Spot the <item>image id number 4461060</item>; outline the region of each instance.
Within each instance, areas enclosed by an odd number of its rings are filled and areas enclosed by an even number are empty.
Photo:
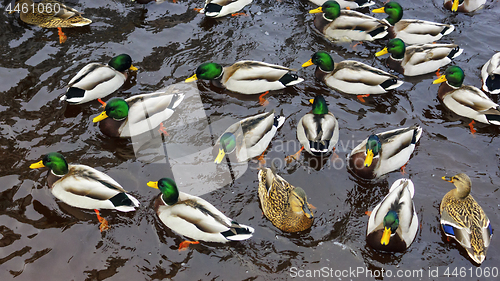
[[[435,277],[442,276],[446,277],[463,278],[467,277],[470,278],[483,278],[483,277],[487,278],[494,277],[494,278],[498,277],[498,267],[438,267],[432,268],[432,266],[429,270],[429,277]]]
[[[12,3],[9,3],[6,8],[5,11],[11,13],[17,12],[22,13],[38,13],[57,14],[61,9],[61,7],[59,3],[30,3],[32,4],[24,3],[17,3],[12,9]]]

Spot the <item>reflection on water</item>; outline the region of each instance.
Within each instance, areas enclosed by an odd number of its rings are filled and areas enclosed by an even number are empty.
[[[292,279],[291,268],[309,270],[327,267],[338,270],[360,267],[372,270],[424,270],[423,280],[427,280],[430,266],[473,267],[465,251],[455,243],[446,241],[439,226],[439,206],[442,196],[452,188],[440,176],[466,172],[473,182],[472,194],[488,215],[494,228],[500,224],[498,185],[500,174],[499,128],[476,123],[477,134],[472,137],[467,125],[470,121],[452,113],[438,101],[432,74],[409,78],[396,92],[366,98],[364,104],[353,96],[334,92],[316,79],[312,69],[299,69],[318,49],[330,52],[334,60],[354,59],[385,70],[385,62],[373,56],[386,42],[369,42],[355,47],[348,43],[333,44],[312,32],[313,17],[306,12],[315,6],[304,0],[266,1],[256,0],[244,9],[247,16],[207,19],[193,11],[204,1],[183,1],[138,5],[127,0],[83,1],[67,0],[67,4],[85,13],[93,22],[90,26],[64,30],[69,40],[60,45],[56,29],[44,29],[23,23],[17,15],[0,12],[0,144],[2,158],[0,168],[0,280],[46,280],[147,280],[171,278],[181,280],[233,280]],[[112,97],[129,97],[136,94],[150,93],[183,81],[203,62],[213,61],[225,66],[244,59],[258,60],[298,69],[305,82],[265,96],[270,104],[261,108],[257,96],[244,96],[216,88],[206,81],[198,81],[199,99],[183,101],[184,110],[177,112],[165,125],[170,135],[160,141],[138,142],[128,139],[112,139],[103,135],[91,119],[103,110],[97,101],[73,107],[59,101],[69,80],[89,62],[105,62],[120,53],[129,53],[139,70]],[[282,161],[278,172],[289,182],[304,189],[315,208],[315,220],[311,229],[300,233],[284,233],[275,228],[262,214],[257,193],[258,162],[251,161],[238,172],[234,180],[218,181],[210,169],[195,175],[191,166],[178,161],[213,163],[212,155],[200,156],[195,154],[210,148],[227,126],[246,117],[275,109],[287,118],[264,155],[268,166],[274,158]],[[190,184],[203,189],[203,197],[234,220],[256,228],[250,240],[225,244],[203,242],[182,253],[177,248],[183,238],[163,226],[152,208],[158,191],[145,186],[148,181],[166,177],[174,177],[183,171],[187,189]],[[101,212],[109,221],[110,229],[101,234],[93,211],[74,208],[55,199],[46,185],[47,171],[31,171],[28,166],[50,151],[62,152],[70,164],[85,164],[107,173],[142,203],[136,212],[122,213],[106,210]],[[459,44],[466,51],[454,61],[466,72],[465,84],[480,87],[480,68],[496,50],[500,37],[496,29],[500,8],[497,2],[489,2],[486,8],[474,14],[453,14],[444,10],[441,1],[401,1],[405,9],[404,18],[417,18],[453,24],[457,29],[441,41]],[[421,227],[411,247],[404,253],[386,254],[375,251],[365,244],[367,211],[373,209],[388,191],[389,184],[401,177],[410,177],[415,184],[415,204]],[[345,157],[357,143],[371,134],[418,123],[425,131],[403,175],[396,171],[376,182],[364,182],[351,175],[345,167]],[[319,159],[303,154],[299,160],[285,166],[283,159],[297,151],[296,128],[298,120],[311,109],[306,100],[322,93],[339,122],[340,138],[335,157]],[[493,237],[483,268],[499,266],[499,239]],[[203,135],[185,139],[181,124],[190,124]],[[179,148],[186,140],[196,153]],[[384,279],[364,275],[352,280]],[[376,1],[375,7],[382,7],[382,1]],[[13,1],[4,0],[2,8]]]

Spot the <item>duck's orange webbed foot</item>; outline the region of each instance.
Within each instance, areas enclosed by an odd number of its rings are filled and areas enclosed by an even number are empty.
[[[180,243],[178,251],[184,251],[188,249],[190,244],[199,244],[199,241],[184,241]]]
[[[161,134],[165,134],[163,135],[169,136],[168,132],[167,132],[165,127],[164,127],[163,123],[160,123],[160,129],[159,127],[158,132]]]
[[[65,41],[66,43],[67,37],[63,32],[61,28],[62,27],[58,27],[58,31],[59,39],[60,44],[63,44]]]
[[[100,107],[105,108],[106,107],[106,103],[101,100],[103,99],[98,98],[97,100],[102,106]]]
[[[266,91],[266,92],[260,95],[259,98],[259,103],[263,106],[265,106],[269,104],[269,102],[263,97],[269,93],[269,91]]]
[[[294,154],[292,155],[290,155],[286,157],[285,158],[287,164],[291,163],[294,160],[298,160],[300,158],[300,154],[301,152],[304,148],[304,146],[302,146],[301,149]]]
[[[471,133],[472,134],[474,135],[476,131],[474,128],[475,121],[473,120],[467,125],[469,125]]]
[[[357,43],[352,46],[352,49],[356,51],[356,47],[359,45],[363,44],[361,41]]]
[[[405,170],[407,163],[403,165],[400,169],[402,175],[408,174],[407,173]]]
[[[267,150],[267,148],[261,155],[257,157],[257,159],[259,162],[259,166],[262,166],[266,164],[266,160],[264,159],[264,155]]]
[[[235,13],[231,14],[232,17],[239,16],[247,16],[247,14],[243,12],[238,12],[240,13]]]
[[[199,13],[202,12],[200,11],[204,9],[201,8],[193,8],[193,10]]]
[[[100,231],[101,232],[105,231],[109,229],[108,221],[100,216],[99,210],[95,209],[94,210],[97,216],[97,218],[100,223],[99,227]]]
[[[371,215],[372,211],[366,211],[365,214],[369,216]]]
[[[440,73],[440,69],[438,69],[435,73],[436,76],[439,77],[443,75]]]
[[[367,97],[371,96],[368,94],[364,94],[366,95],[357,95],[358,100],[364,103],[365,103],[365,102],[364,98]]]

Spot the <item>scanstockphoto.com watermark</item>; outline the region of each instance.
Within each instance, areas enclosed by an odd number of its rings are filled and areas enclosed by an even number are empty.
[[[498,267],[457,267],[448,266],[444,267],[430,267],[426,270],[422,269],[405,269],[375,269],[371,270],[364,267],[350,267],[347,269],[336,269],[328,267],[322,267],[318,269],[300,269],[296,267],[291,267],[289,270],[289,276],[292,278],[297,278],[301,279],[308,278],[334,278],[338,279],[343,278],[348,278],[352,280],[359,278],[359,279],[374,278],[396,278],[400,280],[403,279],[423,279],[443,277],[448,278],[497,278],[499,274]]]

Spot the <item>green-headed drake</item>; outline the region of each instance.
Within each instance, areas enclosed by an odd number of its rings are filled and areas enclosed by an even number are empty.
[[[450,10],[454,12],[472,12],[484,7],[486,0],[444,0],[444,7],[448,10]]]
[[[393,184],[390,189],[388,194],[384,198],[374,209],[370,215],[367,230],[367,243],[373,248],[377,250],[389,252],[402,252],[406,250],[414,240],[416,236],[419,224],[412,199],[414,195],[414,187],[413,182],[409,179],[398,179]]]
[[[345,93],[358,95],[381,94],[398,87],[402,85],[404,81],[401,81],[395,76],[386,72],[357,61],[346,60],[335,64],[330,54],[324,51],[320,51],[313,54],[311,59],[301,66],[306,67],[313,65],[317,65],[315,73],[316,78],[322,81],[328,86],[333,89]]]
[[[389,16],[385,20],[392,25],[388,30],[390,38],[400,38],[407,44],[420,44],[431,43],[439,40],[442,36],[450,34],[454,29],[453,25],[439,23],[428,21],[413,19],[406,19],[402,20],[403,14],[403,9],[399,3],[395,2],[389,2],[384,5],[384,7],[372,10],[373,13],[385,13]]]
[[[214,154],[217,155],[214,162],[218,164],[226,160],[227,155],[232,163],[244,162],[254,157],[261,155],[266,149],[279,128],[284,124],[285,117],[275,114],[274,110],[271,112],[263,113],[248,117],[231,125],[218,139],[214,147]]]
[[[450,63],[452,59],[460,55],[464,50],[453,44],[427,44],[406,46],[403,40],[396,38],[390,40],[385,48],[374,55],[377,56],[381,56],[390,53],[390,56],[387,60],[387,65],[392,69],[406,76],[416,76],[434,72],[440,68]]]
[[[204,8],[198,12],[205,14],[205,16],[212,18],[217,18],[236,13],[252,2],[252,0],[206,0]]]
[[[162,192],[156,199],[154,204],[154,208],[160,220],[170,229],[179,234],[195,240],[199,240],[211,242],[225,243],[229,241],[238,241],[245,240],[251,237],[254,230],[253,228],[245,225],[241,225],[226,216],[211,204],[202,198],[184,193],[179,191],[174,181],[169,178],[162,178],[155,182],[151,181],[146,184],[150,187],[158,189]],[[192,244],[193,242],[180,243],[180,250]]]
[[[385,37],[388,33],[387,29],[391,26],[386,22],[382,21],[370,16],[365,15],[359,12],[347,10],[342,10],[339,4],[335,1],[326,1],[321,7],[309,11],[309,13],[318,13],[315,18],[314,25],[318,32],[324,35],[328,40],[335,41],[350,41],[354,40],[359,41],[371,41]]]
[[[486,62],[483,66],[481,70],[482,84],[482,89],[486,92],[493,94],[500,94],[500,51],[491,57],[491,59]]]
[[[96,63],[91,63],[87,65],[78,72],[76,76],[71,79],[68,85],[68,89],[65,95],[61,97],[61,100],[65,100],[70,104],[80,104],[108,96],[120,88],[127,79],[128,76],[126,70],[138,71],[132,64],[132,60],[130,56],[126,54],[121,54],[111,59],[107,65]]]
[[[302,188],[293,186],[276,173],[274,165],[272,169],[268,168],[262,168],[258,174],[259,181],[258,192],[261,205],[264,214],[271,222],[276,227],[285,232],[295,232],[307,230],[312,226],[313,220],[313,213],[310,206],[307,201],[307,196],[305,192]]]
[[[485,259],[487,250],[489,246],[493,231],[490,221],[482,208],[470,194],[471,190],[471,180],[466,174],[461,173],[451,177],[442,177],[443,180],[454,183],[455,187],[444,196],[441,202],[440,209],[441,221],[440,219],[441,226],[446,236],[454,238],[457,242],[465,248],[472,260],[480,265]]]
[[[433,84],[442,83],[439,88],[438,93],[438,97],[443,103],[447,107],[452,111],[461,116],[467,117],[482,123],[490,124],[500,126],[500,106],[492,101],[487,95],[477,88],[472,86],[464,86],[463,83],[465,75],[462,69],[457,66],[451,66],[446,69],[445,73],[433,82]],[[474,120],[469,124],[473,134],[476,131],[472,128]]]
[[[349,169],[356,175],[364,179],[374,179],[390,172],[401,168],[408,162],[413,151],[422,134],[422,128],[417,125],[405,128],[391,130],[386,132],[375,134],[370,136],[352,150],[348,157]]]
[[[157,128],[163,124],[163,122],[170,118],[183,99],[185,95],[181,93],[171,93],[168,91],[158,91],[158,92],[147,94],[136,95],[126,99],[118,98],[113,98],[104,104],[105,108],[103,112],[92,120],[95,123],[99,122],[99,127],[102,133],[111,137],[115,137],[126,138],[139,135]]]

